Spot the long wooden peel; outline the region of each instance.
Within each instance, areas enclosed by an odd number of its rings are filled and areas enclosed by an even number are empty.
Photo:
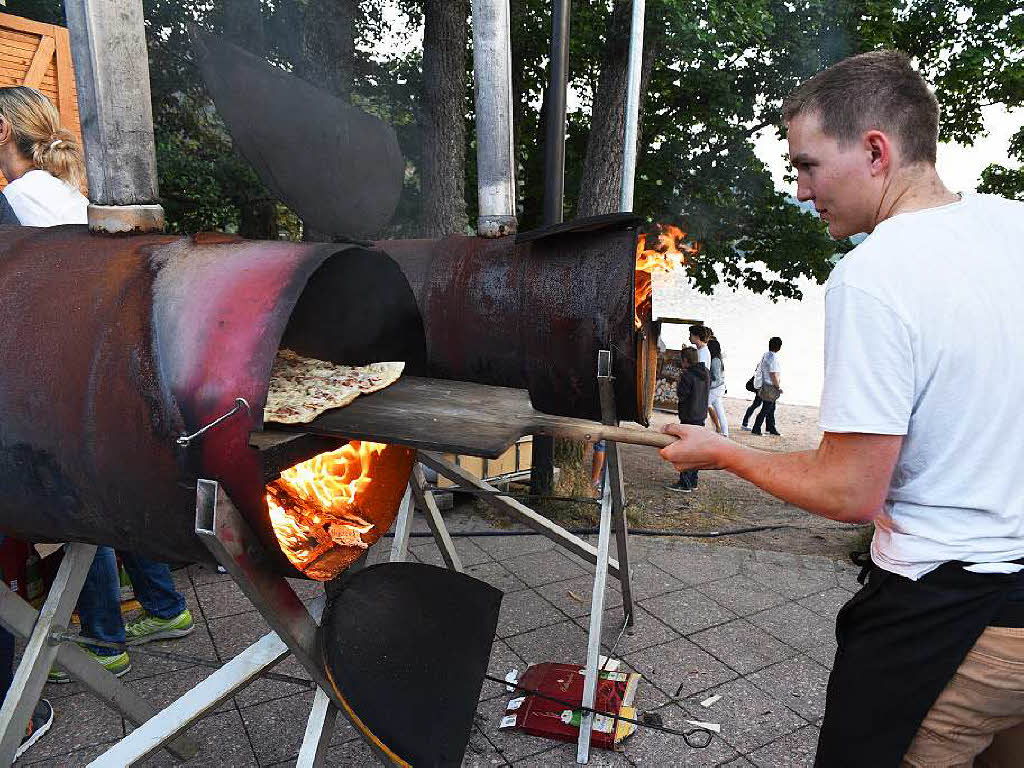
[[[279,462],[273,457],[279,453],[284,466],[290,466],[300,460],[294,448],[297,441],[293,433],[304,433],[303,441],[322,451],[314,437],[363,440],[404,445],[422,450],[497,458],[524,435],[540,435],[590,442],[604,440],[662,448],[674,442],[674,437],[648,429],[604,425],[590,420],[545,414],[533,409],[527,391],[458,381],[430,379],[409,376],[370,396],[360,397],[344,408],[330,410],[309,423],[292,425],[267,423],[263,432],[253,432],[249,444],[259,449],[275,467]]]
[[[603,425],[581,420],[544,416],[544,425],[536,425],[532,434],[589,442],[601,440],[663,448],[677,441],[674,436],[650,429],[623,427]]]

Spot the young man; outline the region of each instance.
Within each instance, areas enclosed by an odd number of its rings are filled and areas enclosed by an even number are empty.
[[[834,237],[871,234],[836,267],[826,289],[825,376],[820,416],[824,436],[819,449],[789,454],[759,452],[685,425],[666,428],[680,439],[661,453],[679,469],[723,468],[814,514],[846,522],[876,522],[867,584],[842,610],[837,619],[838,650],[831,675],[816,764],[821,768],[908,766],[969,766],[982,751],[987,765],[1020,765],[1024,749],[1024,550],[1024,413],[1018,407],[1018,382],[1024,381],[1024,340],[1016,310],[1024,285],[1024,204],[988,196],[951,193],[935,172],[938,104],[902,53],[878,51],[850,58],[816,75],[792,94],[784,108],[792,163],[798,174],[798,199],[812,201]]]
[[[753,384],[755,395],[754,401],[745,413],[742,425],[742,429],[758,436],[762,434],[761,428],[764,423],[768,433],[777,436],[781,434],[776,429],[775,416],[776,400],[765,400],[761,397],[760,390],[764,384],[771,384],[781,391],[780,377],[781,369],[777,353],[781,350],[782,342],[780,337],[773,337],[769,340],[768,349],[762,356],[753,377]],[[762,408],[756,417],[753,429],[749,431],[748,424],[751,416],[758,407]]]
[[[689,327],[689,341],[697,350],[699,362],[703,364],[706,369],[710,370],[711,357],[710,352],[707,348],[707,342],[710,337],[710,330],[701,325],[693,325]]]
[[[710,387],[710,374],[699,359],[699,349],[692,347],[682,349],[680,354],[682,370],[676,387],[678,415],[681,424],[703,427],[707,412]],[[677,483],[667,486],[671,490],[688,493],[696,490],[698,479],[697,469],[681,470]]]

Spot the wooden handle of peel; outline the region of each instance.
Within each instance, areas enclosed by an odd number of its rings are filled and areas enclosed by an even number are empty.
[[[601,439],[622,443],[651,446],[657,448],[663,448],[675,442],[677,437],[649,429],[640,429],[624,427],[603,426],[600,431]]]

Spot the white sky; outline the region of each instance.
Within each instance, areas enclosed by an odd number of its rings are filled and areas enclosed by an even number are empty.
[[[1024,109],[1008,111],[1001,104],[982,108],[984,125],[988,135],[979,137],[973,146],[968,147],[953,143],[939,144],[937,158],[937,170],[948,187],[954,191],[973,191],[979,182],[981,171],[993,162],[1016,168],[1020,167],[1020,162],[1012,162],[1008,156],[1009,141],[1024,123]],[[760,159],[767,165],[779,190],[795,195],[795,185],[783,182],[787,167],[783,156],[787,149],[786,142],[779,139],[774,129],[767,129],[759,135],[755,144],[755,151]]]

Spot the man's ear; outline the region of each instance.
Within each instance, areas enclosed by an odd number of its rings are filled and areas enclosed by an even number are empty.
[[[6,143],[10,138],[10,124],[4,116],[0,115],[0,144]]]
[[[863,146],[869,155],[870,169],[871,175],[879,175],[889,170],[893,163],[893,147],[889,138],[884,132],[877,130],[872,130],[865,133],[863,139]]]

